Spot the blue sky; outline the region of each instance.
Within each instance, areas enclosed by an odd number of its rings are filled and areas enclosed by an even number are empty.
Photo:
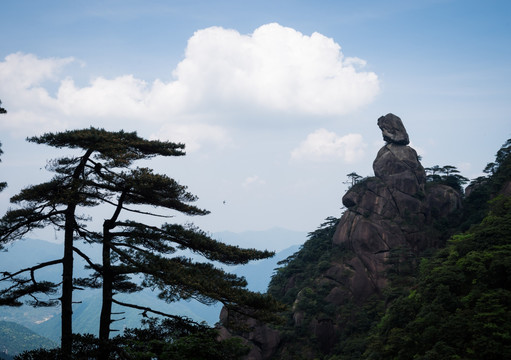
[[[0,194],[0,211],[6,211],[9,197],[27,185],[46,180],[52,175],[44,170],[45,161],[62,153],[23,141],[25,137],[52,131],[97,126],[112,130],[137,131],[141,136],[187,143],[186,158],[154,160],[147,164],[189,186],[189,190],[199,196],[198,205],[213,212],[208,216],[190,219],[176,217],[176,221],[192,221],[208,232],[262,230],[277,227],[312,232],[327,216],[340,216],[345,175],[353,171],[365,176],[372,175],[372,161],[383,143],[376,118],[391,112],[401,117],[410,135],[411,144],[422,156],[424,166],[455,164],[467,178],[477,177],[501,145],[511,136],[511,2],[502,1],[250,1],[35,1],[18,0],[1,3],[0,98],[9,113],[0,117],[0,140],[3,145],[0,181],[8,181],[9,187]]]

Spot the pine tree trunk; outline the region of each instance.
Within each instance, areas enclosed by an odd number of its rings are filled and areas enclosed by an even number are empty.
[[[73,312],[72,308],[73,300],[73,245],[75,225],[75,213],[79,197],[78,193],[80,189],[80,185],[79,180],[83,173],[86,163],[94,150],[88,150],[81,159],[79,164],[73,172],[73,178],[71,186],[71,192],[72,196],[69,201],[65,214],[65,226],[64,247],[61,304],[62,308],[61,321],[61,344],[62,358],[65,360],[72,360],[72,316]]]
[[[100,327],[99,331],[100,349],[99,360],[108,360],[110,355],[109,342],[110,327],[111,323],[113,288],[114,276],[111,264],[111,245],[112,237],[111,230],[116,226],[115,224],[122,209],[127,190],[124,190],[118,199],[118,203],[115,211],[111,219],[104,221],[103,228],[102,267],[103,276],[102,291],[102,308],[100,318]]]
[[[61,304],[62,308],[61,319],[61,348],[64,360],[72,359],[72,312],[73,276],[73,249],[74,215],[76,206],[70,205],[66,212],[66,221],[64,245],[63,270],[62,283],[62,291]]]
[[[110,331],[112,303],[113,281],[113,276],[111,268],[110,249],[110,245],[111,237],[108,226],[109,222],[105,221],[103,232],[103,244],[102,255],[103,269],[102,267],[103,275],[102,300],[102,308],[100,318],[100,327],[99,331],[100,349],[99,360],[107,360],[109,357],[108,344]]]

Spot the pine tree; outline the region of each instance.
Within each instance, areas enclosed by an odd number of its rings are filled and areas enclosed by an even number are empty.
[[[190,216],[209,214],[209,212],[189,204],[197,200],[186,188],[165,175],[156,174],[149,168],[135,168],[128,171],[116,172],[105,164],[99,162],[93,165],[97,170],[88,185],[96,191],[98,201],[113,205],[114,209],[111,217],[104,221],[101,233],[89,232],[85,229],[80,230],[83,237],[89,241],[102,243],[102,264],[95,264],[84,253],[79,253],[95,271],[90,278],[78,280],[81,285],[95,287],[102,281],[102,305],[99,334],[102,344],[107,344],[113,323],[112,314],[112,303],[141,310],[181,320],[178,316],[163,313],[141,305],[121,302],[113,298],[116,293],[141,291],[142,287],[129,279],[134,273],[144,276],[144,285],[160,289],[159,297],[169,302],[193,298],[205,304],[211,304],[218,301],[234,310],[243,311],[247,308],[256,316],[268,316],[268,310],[279,308],[271,297],[250,292],[245,289],[246,281],[215,267],[209,263],[195,262],[183,256],[169,257],[178,250],[188,250],[210,261],[215,261],[230,265],[246,263],[251,260],[263,259],[273,255],[271,252],[252,249],[242,249],[236,246],[229,246],[213,239],[204,232],[192,225],[186,226],[165,223],[160,227],[148,225],[138,221],[120,219],[121,213],[126,212],[149,216],[171,216],[148,212],[143,212],[139,207],[148,205],[155,209],[173,210]],[[108,359],[107,345],[101,353],[103,358]]]
[[[40,300],[36,294],[54,294],[58,285],[35,280],[34,272],[41,267],[63,264],[62,295],[60,299],[62,307],[62,353],[70,358],[72,329],[71,325],[73,282],[73,252],[84,258],[95,273],[88,279],[75,279],[75,286],[102,287],[103,301],[100,322],[100,338],[106,345],[111,329],[113,303],[163,315],[178,318],[137,304],[122,303],[114,298],[114,293],[140,291],[142,287],[129,277],[138,273],[144,276],[143,286],[151,286],[160,289],[159,296],[168,301],[193,298],[207,304],[218,301],[230,308],[262,317],[271,315],[271,310],[278,309],[278,304],[270,297],[245,290],[245,280],[225,272],[208,263],[198,263],[182,256],[168,257],[178,250],[187,249],[209,260],[230,264],[243,264],[250,260],[268,258],[273,253],[229,246],[210,238],[207,234],[195,227],[167,224],[158,227],[131,220],[121,220],[120,213],[169,217],[137,208],[148,205],[152,207],[176,211],[188,215],[207,215],[207,211],[191,205],[197,198],[174,180],[164,175],[155,174],[149,168],[130,168],[135,160],[149,159],[155,156],[182,156],[184,145],[157,141],[150,141],[139,138],[136,133],[112,132],[91,128],[33,137],[27,140],[36,143],[82,150],[82,156],[57,159],[50,163],[50,169],[57,174],[51,181],[24,189],[11,200],[22,207],[16,210],[9,210],[2,220],[0,231],[0,243],[18,239],[35,228],[51,226],[64,230],[64,254],[62,258],[10,274],[5,274],[3,280],[11,280],[16,284],[3,293],[4,303],[19,304],[20,297],[29,294],[34,298],[33,305],[51,305]],[[78,216],[76,210],[108,203],[113,206],[112,216],[103,222],[102,231],[92,231],[86,225],[87,216]],[[101,243],[102,249],[102,264],[96,264],[73,243],[78,238],[91,243]],[[31,279],[19,278],[22,273],[31,273]]]
[[[362,176],[361,176],[355,172],[350,172],[352,173],[347,174],[348,180],[343,182],[345,184],[349,185],[350,188],[357,184],[362,178]]]
[[[76,235],[80,234],[82,218],[76,214],[77,208],[97,205],[97,190],[89,186],[90,177],[97,171],[95,167],[96,161],[101,160],[113,167],[126,167],[136,160],[159,155],[167,156],[176,155],[184,155],[184,145],[165,142],[144,140],[134,133],[118,132],[110,132],[100,129],[92,128],[88,129],[69,131],[29,138],[28,141],[60,148],[81,149],[82,155],[75,157],[63,157],[50,163],[49,168],[56,173],[53,179],[45,183],[28,187],[12,198],[11,202],[21,205],[19,209],[9,210],[1,220],[0,231],[0,244],[19,239],[34,229],[53,225],[64,232],[64,257],[11,274],[5,272],[2,280],[11,280],[15,284],[2,292],[3,304],[20,305],[19,299],[29,293],[33,298],[32,305],[50,305],[54,302],[40,301],[35,295],[40,293],[51,294],[55,292],[57,285],[44,282],[37,281],[34,274],[40,268],[62,263],[63,270],[61,289],[62,323],[61,346],[64,358],[70,358],[72,342],[72,305],[73,283],[73,245]],[[29,279],[19,277],[25,273],[31,273]]]

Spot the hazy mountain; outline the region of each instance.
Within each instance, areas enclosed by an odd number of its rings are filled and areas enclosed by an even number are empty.
[[[253,291],[262,292],[266,292],[270,280],[275,268],[280,266],[276,264],[281,260],[285,259],[299,250],[300,246],[298,245],[294,245],[277,253],[273,258],[263,260],[255,261],[246,265],[233,267],[229,271],[246,278],[248,284],[248,288]]]
[[[23,351],[35,349],[43,347],[44,348],[54,348],[57,344],[47,338],[43,337],[31,330],[23,326],[13,322],[0,321],[0,359],[6,359]]]
[[[306,233],[279,229],[274,229],[265,231],[255,231],[240,233],[224,232],[213,234],[213,237],[229,244],[236,244],[242,247],[271,248],[279,248],[285,245],[295,244],[275,254],[273,258],[257,261],[241,266],[225,266],[225,270],[247,278],[248,288],[254,291],[265,292],[274,269],[279,261],[286,258],[298,250],[300,244],[305,241]],[[62,245],[34,239],[26,239],[14,243],[8,247],[8,252],[0,252],[0,270],[12,271],[61,257],[62,251]],[[29,306],[15,307],[0,307],[0,320],[15,322],[24,326],[55,341],[59,341],[60,333],[60,307],[40,308],[33,308]],[[206,306],[195,301],[185,301],[169,304],[157,299],[155,294],[148,289],[139,293],[118,296],[119,300],[147,306],[166,312],[186,316],[198,321],[204,321],[210,324],[215,324],[218,320],[221,304]],[[101,304],[101,290],[88,290],[76,291],[74,295],[74,301],[80,302],[74,305],[73,326],[76,332],[97,334],[99,324],[99,315]],[[120,321],[114,323],[113,328],[121,330],[127,327],[135,327],[140,325],[140,310],[123,308],[114,305],[113,312],[124,312],[116,316]],[[54,266],[39,271],[38,278],[58,282],[60,281],[61,267]],[[100,257],[100,248],[80,243],[79,247],[96,259]],[[85,276],[88,272],[83,269],[84,262],[75,256],[75,276]],[[270,244],[274,246],[265,246]]]
[[[244,248],[254,248],[262,250],[267,250],[279,252],[296,245],[300,245],[304,243],[307,236],[306,232],[295,231],[279,228],[268,229],[270,230],[258,231],[248,231],[239,233],[226,231],[213,233],[213,237],[225,243],[233,245],[238,245]]]

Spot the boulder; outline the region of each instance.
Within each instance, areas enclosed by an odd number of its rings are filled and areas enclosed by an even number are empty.
[[[392,143],[402,145],[409,145],[409,138],[405,128],[400,118],[393,114],[390,113],[384,116],[383,116],[378,119],[378,125],[382,131],[383,136],[384,140],[388,143]]]
[[[376,177],[381,178],[388,188],[394,188],[414,196],[419,191],[423,192],[426,179],[425,171],[418,159],[418,155],[414,149],[408,146],[393,144],[387,144],[380,149],[373,163],[373,169]]]
[[[451,187],[445,185],[439,184],[435,184],[428,188],[426,201],[427,201],[428,216],[430,219],[437,218],[444,218],[455,211],[461,208],[461,199],[459,193]]]
[[[244,339],[245,344],[249,346],[250,350],[249,354],[245,358],[245,360],[257,360],[270,359],[276,351],[281,339],[279,332],[271,328],[266,324],[253,318],[234,312],[230,312],[224,307],[221,311],[220,315],[219,338],[221,340],[235,336]],[[239,335],[233,335],[229,329],[233,328],[233,323],[235,327],[240,327],[237,331]]]

